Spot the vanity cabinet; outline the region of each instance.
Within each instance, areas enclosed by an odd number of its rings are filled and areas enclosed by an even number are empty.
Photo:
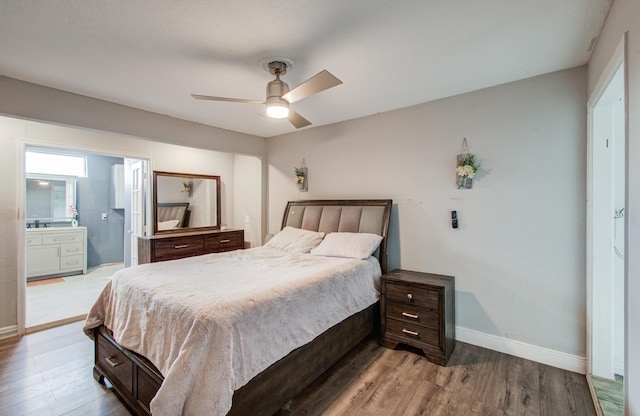
[[[77,274],[86,274],[87,268],[87,232],[86,227],[55,228],[26,229],[26,258],[27,280],[36,280],[47,277]]]
[[[151,236],[139,237],[138,242],[138,263],[140,264],[179,259],[181,258],[235,250],[244,248],[244,230],[205,230],[180,233],[158,234]]]

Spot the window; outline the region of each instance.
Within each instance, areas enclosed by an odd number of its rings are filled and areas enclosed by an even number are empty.
[[[86,160],[85,156],[68,153],[60,152],[55,153],[52,151],[44,149],[30,149],[26,151],[25,162],[25,170],[27,174],[38,174],[62,176],[83,177],[87,177]]]

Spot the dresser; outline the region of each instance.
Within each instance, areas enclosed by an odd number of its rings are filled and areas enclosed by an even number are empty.
[[[244,230],[205,230],[180,233],[157,234],[152,236],[138,237],[138,263],[140,264],[171,260],[212,253],[216,253],[235,250],[244,248]]]
[[[37,280],[48,277],[77,274],[86,274],[87,268],[87,227],[52,227],[48,228],[26,229],[26,266],[27,280]]]
[[[455,347],[455,279],[451,276],[440,275],[404,270],[395,270],[382,276],[381,283],[381,321],[380,344],[389,348],[395,348],[400,344],[405,344],[422,350],[429,360],[440,365],[446,365]]]

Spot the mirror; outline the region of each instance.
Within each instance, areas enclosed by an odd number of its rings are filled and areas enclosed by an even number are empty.
[[[220,177],[216,176],[155,171],[153,175],[154,203],[154,233],[183,232],[196,229],[219,229],[221,220],[220,197]]]
[[[75,214],[69,209],[76,206],[76,181],[74,178],[43,175],[28,175],[26,179],[26,222],[28,226],[35,225],[36,227],[43,223],[52,222],[71,222]]]

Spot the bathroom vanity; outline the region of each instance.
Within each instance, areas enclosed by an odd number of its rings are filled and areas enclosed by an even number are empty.
[[[66,227],[32,228],[26,230],[26,258],[27,280],[29,281],[58,276],[78,274],[87,274],[87,228],[80,227]]]

